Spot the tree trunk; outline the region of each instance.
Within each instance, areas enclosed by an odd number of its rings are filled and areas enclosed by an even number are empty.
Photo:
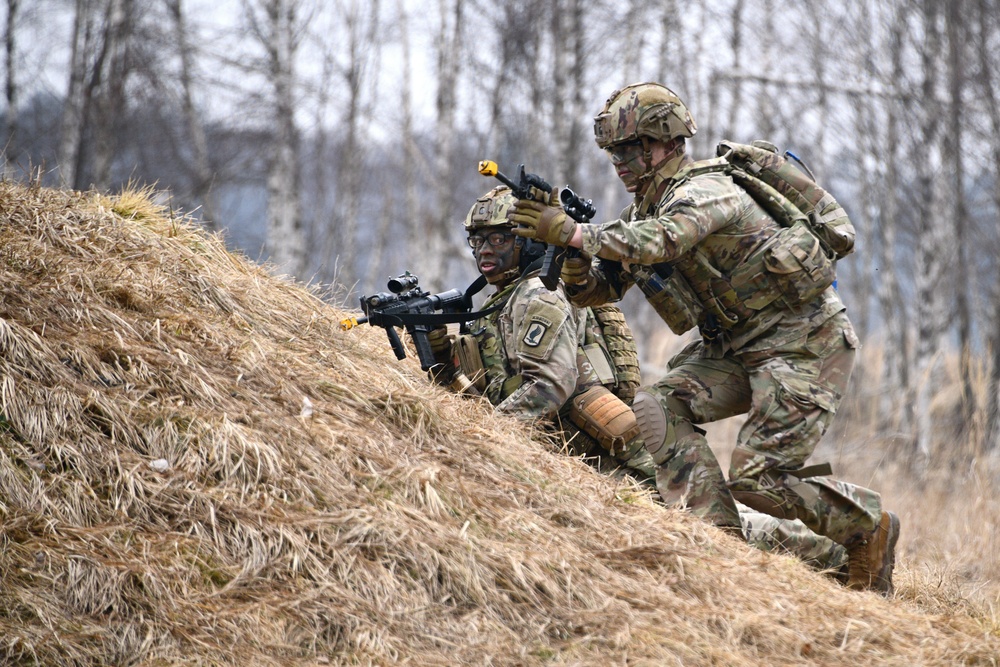
[[[959,2],[945,2],[945,10],[948,44],[948,61],[947,70],[948,80],[949,128],[944,140],[945,160],[950,173],[949,196],[954,223],[954,246],[956,250],[955,281],[955,315],[958,321],[962,394],[959,418],[964,426],[959,436],[969,435],[975,442],[981,438],[981,434],[975,433],[975,394],[972,384],[972,318],[969,297],[971,289],[968,267],[969,259],[967,225],[967,209],[964,185],[965,175],[965,164],[963,146],[964,107],[962,98],[965,87],[965,75],[964,50],[967,36]]]
[[[91,9],[89,0],[76,0],[71,41],[71,55],[67,94],[63,106],[57,161],[57,167],[60,184],[65,187],[75,186],[77,178],[77,167],[81,145],[81,138],[85,119],[84,86],[87,76],[87,63],[86,54],[89,48],[89,33],[87,26]]]
[[[939,10],[938,0],[923,0],[923,24],[925,36],[922,52],[922,94],[919,132],[916,138],[915,154],[918,173],[918,201],[916,283],[917,336],[915,368],[917,377],[915,407],[917,419],[913,447],[915,469],[924,471],[930,459],[933,420],[930,409],[937,379],[939,356],[948,315],[942,288],[949,284],[946,268],[954,231],[944,201],[942,180],[936,176],[944,171],[942,126],[943,110],[938,103],[939,76],[937,57],[942,45],[938,26]]]
[[[977,4],[979,33],[976,42],[976,50],[979,68],[978,86],[985,108],[990,130],[987,136],[991,142],[989,154],[1000,155],[1000,100],[997,91],[996,80],[1000,77],[994,52],[990,45],[996,42],[1000,28],[998,20],[996,2],[989,0],[979,0]],[[990,352],[990,372],[986,394],[986,435],[984,445],[985,451],[994,456],[1000,452],[1000,279],[995,277],[992,284],[992,325],[988,330],[988,348]],[[1000,214],[1000,167],[994,162],[992,166],[993,186],[992,190],[994,215]]]
[[[734,74],[730,81],[730,89],[731,97],[729,109],[722,135],[724,139],[731,139],[738,136],[736,129],[739,111],[744,106],[742,102],[743,92],[743,81],[741,63],[741,55],[743,24],[743,14],[744,2],[735,2],[732,7],[730,19],[730,32],[728,40],[731,48],[731,69]]]
[[[454,223],[457,216],[455,203],[452,196],[454,175],[453,142],[456,105],[456,88],[460,70],[462,39],[464,0],[440,0],[441,28],[438,43],[438,88],[436,100],[436,129],[435,133],[437,152],[435,166],[435,198],[436,210],[424,217],[424,238],[428,245],[422,259],[423,284],[430,286],[441,284],[447,272],[447,258],[459,255],[459,249],[450,239],[456,236],[453,232]]]
[[[279,272],[296,276],[303,267],[304,249],[298,193],[299,173],[299,150],[298,133],[294,118],[295,107],[293,98],[295,86],[294,59],[297,44],[295,39],[297,6],[295,0],[267,0],[265,9],[268,22],[268,40],[265,44],[269,56],[270,82],[273,89],[272,124],[276,133],[267,182],[268,194],[267,218],[268,222],[267,248],[272,262]]]
[[[7,0],[7,19],[5,33],[5,63],[6,83],[5,87],[6,107],[6,121],[4,149],[3,172],[4,176],[9,178],[14,174],[16,163],[19,158],[19,148],[18,115],[20,105],[16,63],[17,53],[17,45],[16,38],[17,34],[16,23],[19,17],[19,0]]]
[[[194,163],[191,168],[192,175],[192,195],[201,206],[203,223],[208,230],[213,231],[218,230],[218,224],[215,216],[211,190],[213,177],[209,163],[207,141],[203,125],[194,104],[193,93],[193,71],[192,52],[182,0],[167,0],[167,5],[174,22],[174,32],[181,67],[180,80],[182,95],[183,114],[188,131]]]
[[[125,79],[128,73],[128,60],[125,53],[133,18],[134,0],[109,0],[104,27],[102,55],[95,67],[91,90],[95,92],[93,121],[94,135],[92,146],[93,154],[93,172],[91,185],[99,191],[105,191],[111,187],[111,170],[115,152],[115,127],[122,117],[125,104]],[[81,189],[84,184],[79,182]]]
[[[895,256],[897,246],[897,231],[903,197],[898,166],[902,158],[900,154],[902,99],[899,95],[889,101],[886,124],[885,151],[885,172],[882,189],[885,194],[880,218],[876,226],[877,254],[875,273],[877,299],[885,327],[883,379],[882,386],[887,390],[880,392],[879,429],[880,433],[909,432],[913,424],[911,376],[909,372],[911,359],[908,331],[908,314],[898,280],[899,272]],[[907,28],[904,16],[896,16],[892,24],[889,49],[893,68],[887,89],[903,93],[903,37]]]
[[[413,122],[413,87],[411,46],[409,29],[410,23],[407,17],[404,0],[397,0],[403,63],[403,77],[401,94],[402,100],[402,137],[405,158],[403,168],[404,211],[415,221],[422,219],[422,209],[417,187],[417,171],[422,161],[417,143]],[[385,228],[380,227],[380,232],[376,244],[383,249],[388,242],[388,237],[392,229],[388,224]],[[369,270],[369,281],[374,280],[379,262],[371,262]]]

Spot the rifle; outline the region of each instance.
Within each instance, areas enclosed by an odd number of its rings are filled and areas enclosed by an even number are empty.
[[[517,183],[499,171],[497,163],[488,159],[479,162],[479,172],[486,176],[493,176],[509,187],[516,198],[526,199],[531,197],[531,187],[550,193],[553,187],[538,175],[525,172],[524,164],[518,165],[519,177]],[[557,254],[557,246],[549,246],[546,250],[539,277],[545,287],[551,291],[557,288],[562,263],[565,259],[578,256],[580,251],[576,248],[566,248]],[[559,191],[560,202],[566,214],[578,222],[586,225],[597,212],[590,199],[584,200],[568,187]]]
[[[386,284],[390,292],[380,292],[372,296],[360,296],[360,303],[364,316],[360,318],[349,317],[340,321],[340,328],[346,331],[364,323],[385,328],[391,346],[397,359],[402,360],[406,355],[405,349],[394,327],[405,327],[414,342],[422,370],[426,371],[437,365],[427,334],[435,327],[443,323],[464,321],[465,317],[457,314],[470,313],[472,293],[453,289],[436,295],[420,289],[418,276],[407,271],[395,278],[390,278]],[[435,311],[451,314],[434,315]]]

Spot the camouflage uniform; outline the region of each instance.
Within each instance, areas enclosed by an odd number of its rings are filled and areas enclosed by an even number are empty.
[[[589,457],[603,473],[626,474],[645,485],[656,487],[657,470],[641,439],[634,439],[623,452],[610,453],[571,422],[568,416],[574,397],[603,382],[585,350],[596,344],[607,353],[612,343],[607,340],[592,308],[575,308],[568,302],[562,287],[552,292],[545,288],[535,271],[518,280],[512,275],[498,281],[499,290],[482,305],[483,311],[504,303],[500,310],[477,320],[470,328],[476,340],[485,372],[485,395],[497,409],[527,420],[544,420],[555,425],[563,432],[572,453]],[[790,552],[818,569],[839,571],[845,560],[843,549],[829,540],[814,534],[798,522],[784,521],[741,506],[742,527],[749,544],[766,551]],[[470,230],[493,228],[502,209],[494,200],[511,196],[499,188],[479,200],[492,203],[476,214],[477,206],[471,211],[466,225]],[[628,400],[635,391],[632,384],[621,398]],[[631,346],[631,333],[625,328],[622,332]]]
[[[486,396],[498,410],[526,420],[544,419],[559,426],[573,454],[598,458],[598,467],[606,473],[622,465],[643,479],[651,478],[653,474],[652,460],[639,439],[634,440],[625,451],[612,456],[592,438],[572,424],[568,417],[573,398],[601,382],[584,349],[585,345],[596,342],[607,349],[602,332],[591,309],[578,309],[571,306],[560,288],[550,292],[535,275],[512,283],[497,292],[484,303],[483,310],[507,301],[502,309],[475,322],[471,329],[477,340],[486,375]]]
[[[681,153],[650,172],[645,186],[618,219],[598,225],[581,225],[583,250],[596,257],[622,262],[620,266],[594,264],[586,284],[569,288],[570,300],[579,307],[619,300],[631,285],[638,284],[648,300],[676,334],[697,326],[703,337],[670,360],[664,379],[636,395],[636,416],[655,426],[664,437],[646,444],[657,466],[657,485],[664,498],[683,505],[721,526],[740,526],[734,498],[775,517],[800,520],[806,527],[842,545],[863,539],[877,527],[882,513],[880,496],[871,490],[809,474],[803,466],[832,420],[849,381],[858,341],[839,297],[832,286],[805,303],[793,303],[770,281],[761,250],[781,227],[720,168],[719,160],[693,162]],[[728,484],[698,425],[740,414],[748,414],[732,458]],[[606,113],[597,137],[636,132],[619,124],[633,122],[637,115]],[[693,121],[681,105],[688,134],[671,131],[670,137],[693,135]]]

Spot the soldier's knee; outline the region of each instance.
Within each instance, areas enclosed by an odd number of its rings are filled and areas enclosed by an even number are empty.
[[[685,410],[683,404],[672,396],[666,396],[662,400],[650,392],[642,390],[636,394],[632,405],[640,435],[655,463],[659,465],[665,461],[676,442],[683,437],[695,432],[693,425],[688,420],[681,416]]]

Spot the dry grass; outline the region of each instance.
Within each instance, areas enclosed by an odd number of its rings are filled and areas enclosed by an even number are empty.
[[[926,575],[904,562],[898,600],[848,592],[791,559],[757,552],[697,521],[653,505],[639,490],[615,484],[489,408],[429,386],[414,362],[396,363],[380,330],[338,331],[340,313],[311,292],[225,251],[223,244],[149,202],[149,192],[115,198],[0,184],[0,408],[0,663],[15,665],[778,665],[996,665],[1000,651],[997,619],[958,594],[940,573]]]

